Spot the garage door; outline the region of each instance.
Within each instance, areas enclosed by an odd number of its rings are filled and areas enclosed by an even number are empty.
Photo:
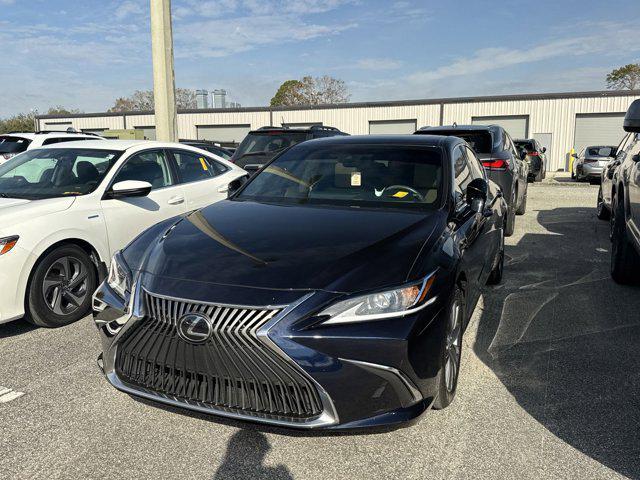
[[[523,139],[528,138],[528,124],[529,116],[493,116],[491,117],[472,117],[472,124],[485,125],[495,124],[500,126],[505,129],[512,139]]]
[[[250,125],[215,125],[213,126],[197,126],[197,136],[199,140],[207,140],[217,142],[223,144],[239,144],[249,132],[251,128]]]
[[[156,140],[156,131],[155,127],[151,126],[138,126],[134,128],[137,130],[142,130],[144,135],[144,139],[149,140]]]
[[[608,145],[617,146],[624,135],[623,126],[624,112],[617,114],[588,114],[576,116],[574,149],[580,153],[586,146],[597,145]]]
[[[369,134],[413,134],[417,129],[417,122],[414,118],[413,120],[400,120],[378,121],[369,121]]]

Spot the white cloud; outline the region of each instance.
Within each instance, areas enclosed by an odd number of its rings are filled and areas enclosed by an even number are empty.
[[[355,65],[356,68],[364,70],[379,71],[390,70],[394,70],[399,68],[404,64],[400,61],[388,58],[366,58],[358,61]]]
[[[143,5],[140,1],[130,0],[126,0],[116,7],[114,11],[114,15],[116,19],[121,20],[131,16],[143,14],[147,11],[147,7]]]

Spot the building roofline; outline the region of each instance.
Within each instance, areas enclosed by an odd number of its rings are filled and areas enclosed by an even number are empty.
[[[244,113],[290,111],[362,108],[431,105],[466,103],[475,103],[513,101],[587,98],[640,96],[640,90],[606,90],[604,91],[594,91],[526,94],[479,96],[408,100],[367,102],[295,106],[273,107],[255,107],[200,109],[179,109],[178,114],[229,113]],[[129,116],[140,115],[152,115],[154,111],[124,111],[120,112],[104,112],[58,115],[37,115],[36,119],[56,119]]]

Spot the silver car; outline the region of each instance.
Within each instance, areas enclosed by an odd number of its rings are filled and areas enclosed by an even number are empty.
[[[578,155],[574,155],[575,160],[573,166],[572,176],[577,182],[588,181],[595,183],[600,181],[603,170],[612,158],[616,149],[616,146],[588,146]]]

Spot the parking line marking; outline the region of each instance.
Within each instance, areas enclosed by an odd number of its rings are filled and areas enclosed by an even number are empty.
[[[23,392],[14,391],[11,389],[6,387],[0,386],[0,403],[7,403],[21,397],[26,394]]]

